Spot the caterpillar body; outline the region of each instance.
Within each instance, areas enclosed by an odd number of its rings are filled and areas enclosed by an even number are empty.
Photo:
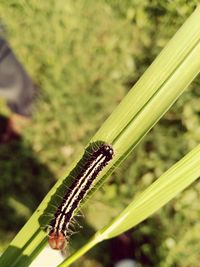
[[[105,144],[104,143],[99,145],[99,147],[92,152],[85,162],[81,168],[79,172],[65,194],[61,203],[58,207],[50,224],[49,231],[49,244],[51,248],[55,249],[60,250],[64,249],[68,242],[69,238],[69,228],[72,217],[73,218],[75,211],[81,202],[84,198],[96,179],[98,175],[102,170],[109,162],[113,157],[114,151],[111,145]]]

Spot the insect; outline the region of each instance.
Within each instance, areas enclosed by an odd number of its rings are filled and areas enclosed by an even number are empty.
[[[61,203],[55,212],[54,217],[50,223],[49,232],[49,244],[51,248],[55,249],[60,250],[64,249],[67,244],[69,240],[69,228],[72,217],[73,218],[75,211],[84,197],[85,197],[88,191],[91,187],[98,175],[101,171],[108,163],[113,157],[114,153],[113,146],[103,143],[98,146],[98,148],[91,152],[91,153],[87,159],[84,163],[79,172],[65,194]]]

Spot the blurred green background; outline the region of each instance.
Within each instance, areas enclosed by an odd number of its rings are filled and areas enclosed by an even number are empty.
[[[7,144],[0,143],[0,248],[2,252],[30,216],[39,203],[58,178],[64,175],[67,167],[83,149],[92,136],[166,44],[194,9],[198,1],[177,0],[173,1],[140,0],[78,0],[74,1],[54,0],[42,1],[2,0],[0,4],[0,18],[4,29],[4,35],[38,87],[38,98],[31,126],[25,131],[21,140]],[[84,217],[81,223],[87,225],[70,239],[72,250],[79,246],[97,229],[105,225],[127,205],[131,199],[149,185],[160,175],[196,145],[200,140],[200,81],[198,77],[170,110],[138,146],[101,189],[83,209]],[[139,266],[171,266],[198,267],[200,259],[200,210],[199,205],[200,185],[197,181],[161,210],[127,234],[99,245],[79,261],[76,266],[112,266],[120,247],[124,247],[127,255],[135,259]],[[1,114],[8,114],[5,103],[1,100],[0,107]]]

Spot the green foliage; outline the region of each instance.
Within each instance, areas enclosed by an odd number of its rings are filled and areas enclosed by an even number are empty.
[[[5,239],[1,246],[13,235],[16,228],[21,226],[48,190],[53,181],[63,175],[67,167],[114,108],[192,11],[197,1],[132,1],[93,1],[89,0],[79,1],[36,1],[19,1],[1,1],[0,6],[1,18],[6,27],[7,36],[14,50],[29,72],[39,89],[39,99],[32,126],[24,133],[24,140],[16,145],[1,146],[0,154],[1,178],[0,187],[1,193],[6,192],[2,199],[0,208],[6,219],[0,224],[2,235]],[[100,228],[128,204],[133,196],[148,186],[160,175],[200,141],[200,129],[199,80],[195,81],[164,117],[153,129],[135,151],[112,176],[110,183],[105,185],[103,189],[95,195],[95,200],[90,207],[85,207],[86,221],[94,228]],[[136,248],[133,252],[134,258],[144,266],[182,266],[198,266],[198,258],[193,257],[191,252],[193,248],[198,252],[200,248],[199,241],[196,237],[198,231],[200,186],[196,182],[161,211],[145,222],[131,234]],[[94,218],[97,211],[102,213],[97,223]],[[41,187],[41,192],[32,189],[32,183],[36,184],[37,189]],[[25,205],[29,210],[23,209],[22,213],[20,205]],[[20,204],[15,206],[15,201]]]

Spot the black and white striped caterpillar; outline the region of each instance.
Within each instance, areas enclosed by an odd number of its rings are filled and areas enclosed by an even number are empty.
[[[73,218],[75,211],[81,202],[84,198],[94,182],[97,176],[113,157],[114,151],[111,145],[105,144],[103,143],[98,146],[98,148],[93,151],[84,163],[79,172],[65,194],[61,203],[55,212],[54,217],[50,223],[49,232],[49,243],[50,247],[54,249],[61,250],[65,247],[68,241],[69,237],[69,226],[72,218]]]

